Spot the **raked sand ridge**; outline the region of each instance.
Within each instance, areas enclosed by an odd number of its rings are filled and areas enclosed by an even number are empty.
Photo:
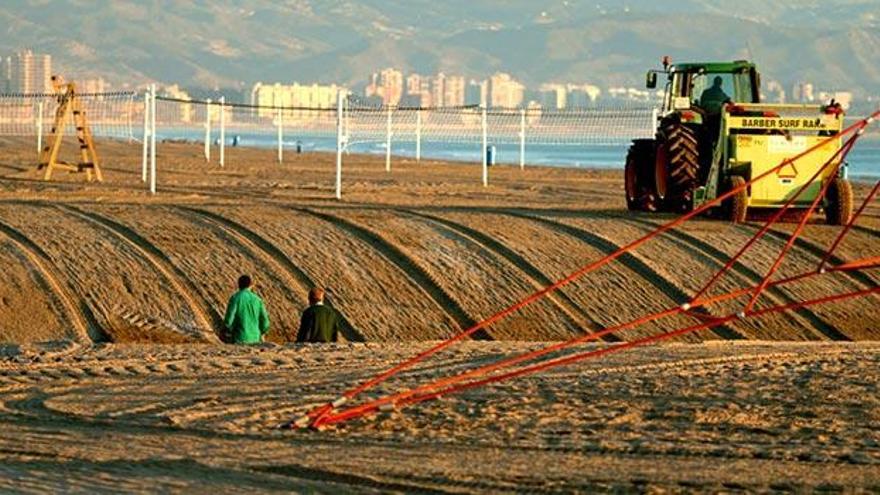
[[[101,143],[107,182],[84,186],[75,176],[44,184],[32,170],[32,142],[0,140],[0,263],[5,268],[0,303],[0,359],[0,491],[355,491],[359,492],[656,491],[880,490],[880,346],[878,297],[869,297],[735,322],[719,329],[678,338],[678,344],[640,348],[356,421],[321,432],[283,432],[275,427],[336,396],[345,388],[408,357],[654,229],[671,216],[625,213],[621,173],[571,169],[492,167],[490,187],[480,187],[478,166],[398,161],[389,175],[373,157],[347,157],[343,201],[332,200],[332,156],[290,154],[280,166],[271,151],[228,149],[225,169],[203,163],[198,146],[164,143],[159,146],[159,195],[149,198],[140,179],[139,148],[123,143]],[[699,218],[476,335],[483,342],[462,342],[367,394],[391,392],[480,364],[676,305],[693,292],[760,227],[755,223],[737,226]],[[219,345],[215,332],[237,275],[253,273],[273,317],[272,343],[250,348]],[[328,285],[347,318],[349,345],[291,346],[309,286]],[[782,304],[877,286],[877,271],[834,274],[766,292],[764,304]],[[757,284],[794,226],[779,225],[719,285],[719,292]],[[813,268],[839,230],[819,222],[809,225],[782,268],[782,277]],[[839,250],[835,262],[877,255],[880,208],[874,203]],[[667,330],[686,323],[684,318],[614,335],[598,347]],[[735,309],[729,305],[710,309],[715,316]]]

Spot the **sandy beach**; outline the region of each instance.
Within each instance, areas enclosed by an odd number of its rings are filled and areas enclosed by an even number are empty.
[[[342,202],[333,198],[333,155],[288,153],[280,165],[273,150],[227,148],[225,168],[205,161],[199,144],[159,143],[159,194],[151,197],[141,179],[138,144],[101,142],[105,183],[84,184],[79,176],[63,174],[49,184],[38,179],[32,142],[4,137],[0,141],[0,259],[6,279],[0,293],[0,491],[136,491],[505,492],[640,491],[880,491],[880,314],[877,295],[731,322],[713,330],[676,337],[671,344],[639,348],[351,422],[322,431],[280,431],[276,426],[339,395],[344,389],[479,321],[645,234],[674,217],[626,212],[621,171],[497,166],[490,169],[490,187],[481,187],[479,165],[396,159],[389,174],[381,157],[346,155]],[[566,340],[683,303],[761,227],[757,221],[737,226],[703,217],[661,237],[421,364],[367,395],[386,393],[557,341]],[[252,273],[273,319],[269,342],[255,348],[224,346],[217,340],[222,315],[239,273]],[[325,285],[349,324],[344,345],[292,345],[309,287]],[[758,304],[764,307],[877,287],[880,273],[869,270],[831,274],[768,290]],[[778,224],[715,288],[717,294],[758,284],[795,225]],[[817,214],[782,265],[779,279],[813,269],[839,231]],[[874,201],[833,257],[832,264],[878,255],[880,204]],[[592,346],[614,345],[694,323],[681,316],[610,336]],[[731,302],[707,309],[709,317],[728,314],[737,307]],[[856,184],[857,202],[870,185]]]

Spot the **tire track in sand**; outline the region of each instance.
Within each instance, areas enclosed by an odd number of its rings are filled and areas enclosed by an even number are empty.
[[[478,320],[472,316],[434,279],[432,275],[417,262],[397,246],[387,240],[379,234],[369,229],[344,218],[310,209],[292,207],[294,211],[305,213],[327,222],[345,231],[374,248],[384,257],[396,266],[418,286],[445,312],[463,329],[471,328]],[[485,329],[481,329],[472,334],[472,338],[479,340],[495,340]]]
[[[672,229],[663,234],[677,241],[681,248],[692,253],[695,260],[705,257],[714,260],[722,266],[729,261],[730,257],[725,253],[711,244],[680,230]],[[791,312],[791,315],[805,327],[811,329],[819,338],[824,337],[834,340],[850,340],[847,336],[840,332],[837,328],[820,317],[808,308],[804,307]],[[763,278],[760,274],[742,263],[737,262],[730,270],[756,286]],[[787,304],[798,301],[778,287],[769,287],[767,291],[768,298],[777,303]],[[622,221],[634,224],[644,225],[654,231],[659,225],[640,218],[631,218]]]
[[[107,336],[93,314],[86,300],[81,299],[76,303],[69,286],[61,282],[55,273],[55,269],[51,257],[33,241],[25,235],[7,224],[0,222],[0,229],[29,261],[37,271],[39,276],[49,289],[51,298],[55,298],[67,315],[62,315],[62,321],[67,320],[74,327],[77,337],[84,342],[93,341],[97,342],[107,340]]]
[[[214,212],[199,208],[177,205],[177,210],[197,215],[225,233],[241,246],[259,258],[277,274],[281,277],[288,286],[296,287],[306,293],[312,287],[316,286],[314,280],[271,242],[252,230],[237,222]],[[348,341],[364,342],[366,337],[340,312],[343,322],[344,336]]]
[[[584,229],[563,223],[556,220],[512,210],[500,210],[501,213],[511,216],[523,218],[543,224],[551,229],[573,237],[608,255],[623,246]],[[686,301],[690,298],[680,286],[655,270],[638,257],[630,253],[625,253],[617,259],[620,263],[674,301]],[[729,340],[739,340],[747,338],[741,333],[727,325],[720,325],[711,330],[722,338]],[[701,314],[709,315],[708,311],[702,310]]]
[[[400,209],[399,212],[421,218],[452,231],[457,235],[481,247],[488,252],[492,252],[502,259],[506,260],[514,269],[524,274],[536,289],[543,289],[555,283],[534,265],[503,243],[483,233],[459,223],[448,219],[408,209]],[[586,312],[575,302],[562,292],[548,294],[548,299],[585,333],[595,333],[596,329],[600,329],[604,326]],[[609,335],[601,340],[612,342],[621,340],[613,335]]]
[[[794,245],[817,257],[817,264],[825,255],[827,248],[807,239],[800,235],[796,240]],[[869,288],[876,285],[873,279],[864,273],[856,271],[845,271],[841,274],[856,283],[856,286],[860,288]],[[782,230],[770,228],[766,234],[780,240],[784,243],[789,240],[791,234]],[[833,264],[840,264],[845,263],[845,260],[833,254],[828,260]],[[742,229],[753,228],[756,233],[760,229],[756,227],[743,225]]]
[[[77,217],[108,232],[142,255],[145,260],[154,267],[159,274],[173,287],[193,313],[196,325],[201,328],[201,335],[211,342],[220,342],[216,330],[222,327],[222,317],[212,307],[209,301],[201,297],[195,297],[199,292],[192,285],[187,277],[167,256],[164,252],[130,228],[122,224],[96,213],[84,211],[69,205],[52,205],[57,209]]]

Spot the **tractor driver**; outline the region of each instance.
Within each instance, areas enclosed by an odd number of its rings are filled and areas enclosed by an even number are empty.
[[[721,109],[724,103],[730,99],[728,95],[722,90],[723,80],[722,76],[715,76],[713,80],[713,85],[702,92],[700,99],[700,106],[710,115],[716,115],[721,113]]]

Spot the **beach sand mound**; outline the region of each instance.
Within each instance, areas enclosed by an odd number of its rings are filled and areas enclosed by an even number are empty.
[[[332,156],[321,154],[290,155],[281,166],[269,150],[229,149],[225,168],[203,162],[200,146],[163,142],[159,148],[159,195],[150,197],[140,179],[140,147],[117,142],[101,143],[106,182],[86,185],[78,175],[61,174],[56,182],[44,183],[33,169],[30,142],[0,139],[0,259],[6,279],[0,288],[0,341],[16,342],[73,339],[83,342],[216,342],[225,304],[240,273],[252,273],[273,317],[272,342],[293,341],[309,287],[329,286],[332,301],[348,317],[347,340],[380,342],[415,341],[446,338],[653,230],[672,216],[629,213],[625,210],[620,172],[573,169],[492,167],[490,187],[482,188],[475,165],[400,160],[389,174],[374,156],[346,156],[343,201],[332,200]],[[480,332],[478,338],[500,340],[560,340],[682,304],[758,230],[759,224],[736,225],[699,218]],[[807,340],[863,340],[880,338],[880,314],[875,296],[733,323],[682,340],[718,339]],[[841,273],[767,291],[760,304],[782,304],[877,286],[877,270],[858,273]],[[758,284],[794,225],[779,225],[717,285],[720,292]],[[777,275],[781,278],[813,269],[839,230],[816,219],[796,244]],[[833,263],[876,255],[880,225],[875,203],[836,253]],[[680,318],[615,336],[625,340],[688,323]],[[730,305],[710,309],[716,316],[737,310]]]
[[[876,427],[880,405],[880,345],[865,343],[799,343],[723,342],[642,348],[589,361],[350,422],[321,432],[278,430],[278,425],[336,397],[341,389],[427,347],[431,343],[232,347],[212,345],[76,345],[70,342],[0,348],[0,492],[88,491],[137,492],[193,491],[448,492],[564,492],[875,491],[880,489],[880,442]],[[366,394],[395,390],[454,372],[473,360],[492,360],[535,348],[536,344],[505,342],[465,342]]]

